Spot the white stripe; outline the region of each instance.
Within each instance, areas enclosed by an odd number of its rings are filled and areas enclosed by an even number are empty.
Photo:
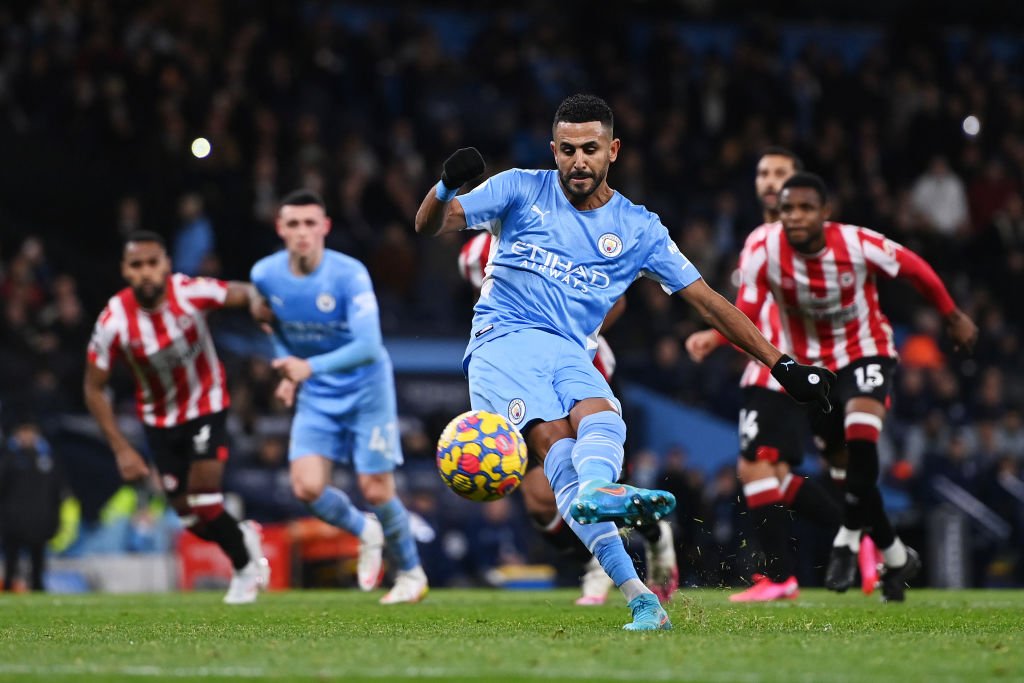
[[[748,483],[743,486],[743,491],[745,496],[749,497],[775,489],[779,489],[781,485],[777,477],[770,477],[761,479]]]
[[[791,261],[793,272],[793,278],[796,284],[797,305],[803,310],[809,302],[813,302],[812,293],[805,262],[794,250]],[[814,320],[805,315],[800,315],[800,322],[804,325],[807,342],[804,361],[812,364],[821,358],[821,348],[816,327]]]
[[[179,515],[179,520],[182,526],[186,528],[190,527],[194,525],[198,522],[198,517],[192,513],[187,515]]]
[[[872,309],[867,299],[865,286],[868,276],[868,271],[862,244],[859,238],[858,229],[854,226],[843,226],[843,233],[854,269],[856,280],[854,284],[855,302],[858,324],[857,336],[861,347],[861,357],[878,356],[878,349],[873,337],[871,315]]]
[[[177,392],[170,369],[164,362],[158,365],[150,362],[149,366],[156,373],[163,388],[166,412],[165,413],[167,426],[176,424],[179,412],[177,406]],[[160,351],[159,341],[150,316],[140,310],[137,313],[136,318],[148,361]]]
[[[184,396],[177,396],[176,407],[180,410],[183,406],[184,410],[181,420],[186,421],[198,417],[198,378],[194,356],[189,362],[181,364],[185,370],[188,394]],[[164,310],[161,316],[171,342],[167,349],[172,350],[176,356],[181,357],[188,353],[189,345],[184,331],[179,325],[177,319],[169,308]]]
[[[839,468],[830,468],[830,477],[835,480],[845,480],[847,473],[845,469]]]
[[[835,300],[835,310],[839,312],[842,308],[842,294],[839,282],[839,272],[834,249],[829,249],[822,256],[820,260],[826,293],[829,298]],[[849,356],[847,350],[847,338],[845,324],[839,320],[840,315],[832,324],[833,348],[831,354],[835,367],[844,367],[849,364]]]
[[[214,505],[223,503],[224,499],[223,493],[205,493],[201,494],[189,494],[186,498],[187,504],[191,507],[201,507]]]
[[[597,543],[607,538],[615,537],[619,537],[619,533],[617,529],[612,530],[614,531],[610,531],[595,537],[589,546],[588,545],[588,550],[593,554],[595,550]]]
[[[787,473],[783,479],[780,485],[780,491],[784,494],[788,489],[792,482],[794,477],[792,473]]]
[[[575,464],[578,467],[591,460],[600,460],[613,465],[613,469],[618,473],[620,473],[622,464],[621,461],[616,461],[606,457],[597,455],[585,457]]]
[[[781,226],[776,226],[770,233],[766,243],[766,247],[768,263],[767,277],[769,286],[772,291],[772,295],[778,306],[780,317],[780,333],[786,348],[795,352],[789,328],[790,323],[789,316],[783,304],[781,281],[780,241],[783,237]]]
[[[858,424],[867,425],[873,427],[881,432],[883,423],[882,419],[875,415],[864,412],[853,412],[846,415],[844,422],[844,427],[848,428],[852,425]]]
[[[209,330],[205,316],[197,314],[194,319],[199,337],[203,345],[203,354],[205,358],[211,375],[212,383],[208,395],[211,413],[223,411],[225,407],[225,388],[221,372],[221,365],[216,350],[212,335]],[[200,391],[202,387],[197,387],[196,391]]]

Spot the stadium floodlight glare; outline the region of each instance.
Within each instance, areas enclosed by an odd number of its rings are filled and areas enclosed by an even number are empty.
[[[965,134],[971,137],[978,135],[981,127],[980,121],[975,115],[969,115],[963,120],[962,127]]]
[[[191,142],[191,151],[194,156],[200,159],[205,158],[211,153],[211,144],[205,137],[199,137]]]

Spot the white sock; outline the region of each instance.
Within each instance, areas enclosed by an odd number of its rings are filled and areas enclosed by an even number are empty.
[[[632,578],[623,583],[619,588],[628,602],[643,594],[652,594],[645,584],[637,578]]]
[[[861,531],[860,529],[852,530],[842,525],[834,538],[833,547],[838,547],[847,546],[855,553],[859,551]]]
[[[908,559],[906,547],[901,540],[897,537],[891,546],[882,550],[884,563],[887,567],[896,568],[904,566]]]

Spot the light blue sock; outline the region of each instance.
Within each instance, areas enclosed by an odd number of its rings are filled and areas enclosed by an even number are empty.
[[[404,571],[412,569],[420,565],[418,550],[410,529],[408,512],[397,495],[381,505],[371,507],[382,525],[387,545],[396,558],[400,569]]]
[[[620,586],[630,579],[639,579],[633,564],[626,550],[615,524],[608,522],[580,525],[570,516],[570,507],[577,495],[579,483],[573,464],[574,447],[578,442],[574,439],[562,439],[552,445],[544,462],[544,470],[555,494],[556,502],[559,512],[563,519],[597,559],[616,586]]]
[[[623,445],[626,437],[626,425],[620,416],[612,411],[603,411],[586,416],[580,421],[577,431],[577,438],[572,451],[572,464],[578,475],[579,483],[586,484],[594,480],[616,482],[621,474],[624,453]]]
[[[319,498],[309,504],[310,509],[319,518],[335,526],[343,529],[357,536],[361,534],[365,525],[365,516],[359,509],[354,506],[346,493],[332,486],[327,486]]]

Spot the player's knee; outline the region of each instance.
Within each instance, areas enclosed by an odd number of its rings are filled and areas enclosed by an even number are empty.
[[[297,476],[293,474],[291,482],[294,496],[305,503],[311,503],[318,499],[322,494],[326,484],[323,480],[301,476]]]
[[[574,434],[567,419],[561,419],[550,422],[538,422],[530,427],[527,436],[528,446],[530,450],[538,455],[541,459],[545,458],[552,445],[565,438],[574,438]]]
[[[372,506],[382,505],[391,499],[395,493],[394,481],[392,473],[380,473],[382,474],[362,475],[359,476],[359,484],[361,493],[365,501]]]

